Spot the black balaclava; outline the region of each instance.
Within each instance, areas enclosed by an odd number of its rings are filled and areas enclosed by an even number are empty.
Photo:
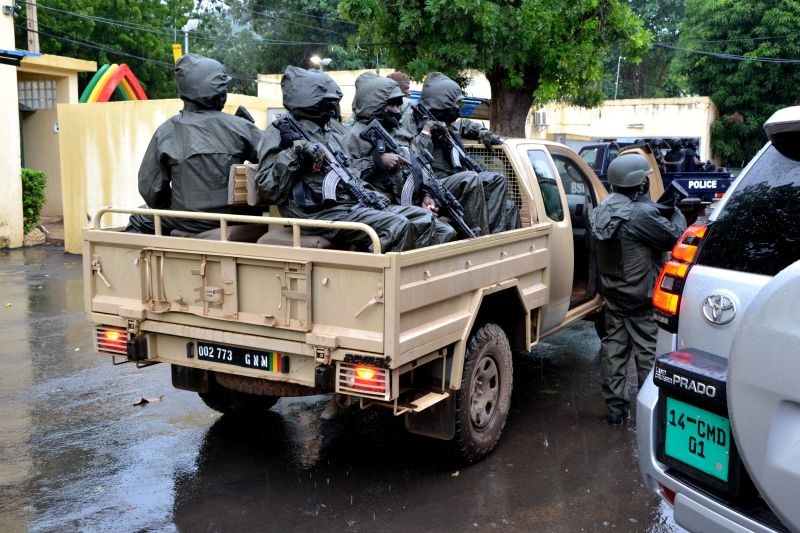
[[[433,72],[428,74],[423,84],[420,101],[424,105],[429,108],[436,118],[441,121],[450,124],[459,118],[459,111],[463,95],[460,88],[456,82],[440,72]]]
[[[339,101],[341,97],[341,90],[332,78],[320,71],[303,69],[298,67],[288,66],[281,81],[284,107],[292,113],[295,118],[309,120],[322,127],[336,116]]]

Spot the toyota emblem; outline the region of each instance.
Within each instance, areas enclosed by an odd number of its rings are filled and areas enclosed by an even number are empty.
[[[736,314],[736,310],[734,302],[730,296],[719,293],[714,293],[706,298],[703,305],[703,316],[710,322],[717,325],[723,325],[732,321]]]

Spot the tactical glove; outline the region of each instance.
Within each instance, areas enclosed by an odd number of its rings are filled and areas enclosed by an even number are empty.
[[[431,134],[432,138],[436,139],[440,139],[446,135],[448,131],[445,123],[438,121],[432,122],[431,128]]]
[[[302,139],[302,136],[293,130],[289,124],[284,123],[278,126],[281,136],[280,148],[285,149],[293,146],[294,142]]]
[[[495,134],[488,130],[486,130],[481,134],[481,139],[484,145],[488,149],[490,149],[492,145],[502,144],[502,141],[499,135]]]

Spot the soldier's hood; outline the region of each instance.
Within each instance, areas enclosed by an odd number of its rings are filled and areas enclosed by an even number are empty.
[[[353,112],[358,120],[364,122],[368,122],[385,109],[387,102],[391,99],[404,96],[397,82],[391,79],[379,76],[371,72],[367,72],[358,76],[355,82],[356,90],[352,106]]]
[[[218,99],[218,95],[227,93],[227,85],[231,79],[222,64],[215,60],[194,54],[185,54],[178,59],[175,68],[175,77],[179,95],[182,99],[186,99],[207,108],[213,108],[215,103]]]
[[[602,204],[593,210],[591,217],[591,227],[593,236],[600,241],[608,240],[612,238],[622,222],[630,219],[634,206],[634,202],[629,198],[621,194],[616,193],[612,193]]]
[[[421,103],[430,109],[450,109],[459,107],[463,96],[461,89],[456,82],[440,72],[433,72],[428,74],[423,84],[420,100]]]
[[[341,99],[342,93],[338,85],[331,77],[324,73],[316,70],[308,70],[288,65],[281,80],[281,86],[283,98],[283,106],[290,111],[297,109],[314,107],[324,99]]]

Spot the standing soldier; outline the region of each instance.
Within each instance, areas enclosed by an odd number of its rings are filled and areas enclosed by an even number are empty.
[[[287,122],[279,121],[267,130],[260,151],[261,158],[256,177],[256,184],[262,199],[268,203],[277,204],[282,216],[320,220],[360,222],[371,226],[378,234],[383,252],[399,251],[425,246],[431,243],[435,232],[434,222],[429,211],[421,208],[396,209],[396,205],[387,209],[388,200],[373,190],[368,190],[355,173],[349,185],[342,180],[329,182],[332,162],[325,160],[325,150],[335,155],[339,166],[347,169],[349,158],[339,143],[330,122],[334,118],[342,93],[329,76],[321,72],[288,66],[281,81],[283,104],[292,119],[308,136],[307,140]],[[367,250],[371,245],[367,234],[358,231],[329,229],[321,230],[307,230],[322,236],[339,245],[352,245]],[[323,187],[328,183],[334,184],[329,190]]]
[[[630,403],[626,387],[626,369],[632,355],[635,359],[640,389],[653,365],[656,344],[657,326],[653,315],[652,298],[653,288],[666,255],[686,228],[686,221],[680,210],[674,209],[670,219],[662,216],[657,205],[646,196],[649,186],[648,175],[653,172],[646,158],[638,154],[622,154],[612,161],[608,169],[608,178],[613,191],[593,212],[590,219],[605,304],[605,336],[601,339],[600,358],[602,373],[602,391],[607,407],[607,422],[617,426],[630,416]]]
[[[431,111],[437,121],[416,123],[417,130],[426,135],[420,138],[422,146],[430,151],[434,157],[433,169],[439,177],[448,176],[466,169],[453,157],[444,140],[447,134],[463,149],[462,138],[471,139],[480,139],[488,149],[494,144],[502,144],[500,138],[479,123],[465,119],[458,120],[463,94],[457,83],[440,72],[432,72],[427,76],[423,86],[419,103]],[[506,203],[506,176],[497,172],[481,171],[479,176],[484,192],[488,223],[488,234],[519,227],[519,216],[513,202]],[[413,112],[407,114],[404,123],[408,125],[414,123]]]

